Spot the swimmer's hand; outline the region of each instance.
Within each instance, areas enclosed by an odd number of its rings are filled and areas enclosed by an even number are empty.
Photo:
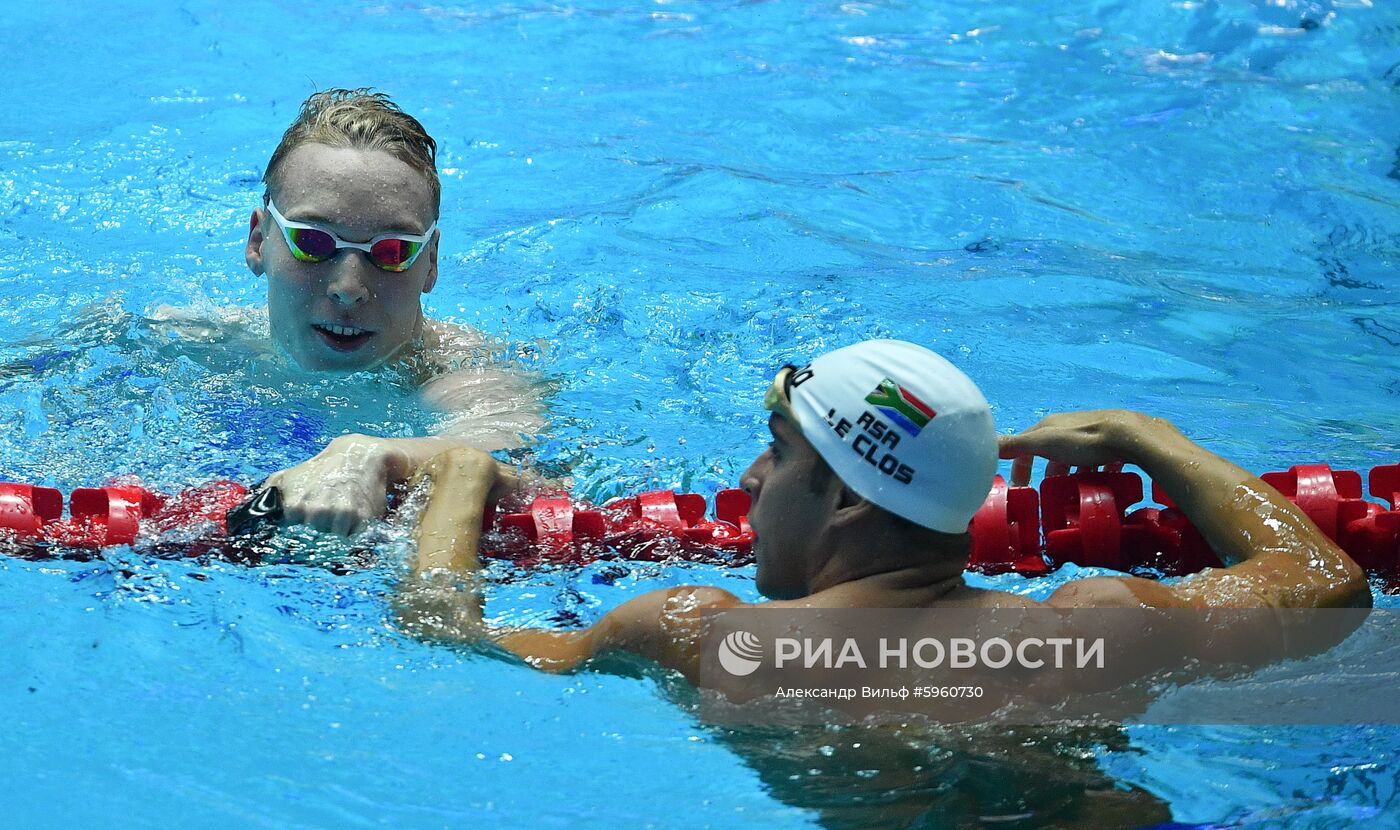
[[[429,459],[449,449],[467,446],[461,440],[441,438],[380,438],[352,433],[335,439],[318,455],[296,466],[276,472],[266,480],[265,486],[278,486],[283,497],[283,524],[300,524],[348,537],[360,532],[369,522],[386,514],[389,493]]]
[[[1133,460],[1134,445],[1142,441],[1161,442],[1183,437],[1170,422],[1128,410],[1093,410],[1050,415],[1019,435],[999,437],[1000,458],[1013,459],[1010,482],[1014,486],[1025,486],[1029,484],[1033,461],[1036,456],[1047,458],[1046,476],[1067,475],[1072,466],[1088,471],[1105,467],[1113,469]]]

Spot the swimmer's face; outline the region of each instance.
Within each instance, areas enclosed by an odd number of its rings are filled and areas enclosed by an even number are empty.
[[[437,235],[430,241],[409,270],[396,273],[379,269],[360,250],[344,249],[324,262],[302,262],[293,257],[280,228],[266,209],[257,210],[245,250],[247,264],[255,275],[267,275],[270,325],[273,338],[303,369],[357,371],[382,365],[402,355],[423,331],[420,296],[433,288],[437,275]],[[280,188],[272,196],[279,211],[290,221],[316,225],[350,242],[365,242],[385,233],[423,234],[435,221],[432,192],[426,177],[389,153],[308,143],[295,148],[282,163]]]
[[[772,599],[800,598],[810,593],[813,545],[822,534],[830,512],[829,487],[815,486],[819,456],[791,419],[779,413],[788,408],[770,405],[774,411],[769,420],[772,442],[741,476],[740,483],[750,494],[752,501],[748,518],[755,533],[756,586],[761,593]],[[782,373],[775,385],[781,394]]]

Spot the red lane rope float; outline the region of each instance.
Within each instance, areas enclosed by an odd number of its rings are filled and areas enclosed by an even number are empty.
[[[969,568],[986,573],[1002,573],[1014,571],[1025,576],[1040,576],[1049,572],[1050,568],[1040,549],[1040,497],[1035,489],[1028,487],[1009,487],[1002,476],[996,475],[989,496],[970,524],[972,547],[969,559]]]
[[[1095,472],[1045,478],[1039,489],[1009,486],[1000,475],[969,528],[973,540],[967,569],[991,575],[1014,572],[1026,576],[1044,575],[1066,563],[1146,574],[1183,575],[1222,564],[1198,531],[1154,483],[1150,494],[1159,505],[1129,510],[1144,499],[1143,480],[1131,472]],[[259,558],[248,531],[262,519],[277,519],[281,509],[272,489],[253,494],[236,482],[216,481],[170,497],[132,485],[74,489],[69,499],[69,518],[63,518],[63,496],[57,489],[0,482],[0,537],[17,556],[45,556],[52,550],[88,552],[115,545],[149,546],[175,556],[214,555],[250,563]],[[727,565],[749,564],[754,533],[747,520],[749,497],[742,489],[718,491],[711,519],[704,496],[656,490],[594,506],[558,493],[544,493],[516,509],[490,509],[484,519],[483,555],[529,566],[544,563],[577,565],[610,558],[650,561],[681,559]],[[1361,474],[1312,463],[1261,476],[1293,502],[1367,571],[1387,578],[1400,591],[1400,464],[1374,467],[1367,478],[1372,501],[1363,497]]]
[[[69,495],[69,518],[63,518],[63,496],[57,489],[12,483],[0,483],[0,536],[20,551],[40,556],[51,548],[78,551],[95,550],[111,546],[137,544],[144,530],[153,544],[180,530],[199,530],[204,543],[228,539],[227,515],[248,499],[249,489],[233,481],[214,481],[170,497],[136,485],[115,485],[99,488],[77,488]],[[189,556],[207,552],[208,544],[192,545]]]
[[[1223,565],[1198,531],[1154,483],[1152,498],[1166,507],[1145,507],[1129,513],[1127,509],[1143,499],[1142,481],[1135,473],[1086,473],[1044,478],[1039,493],[1028,487],[1008,487],[999,475],[988,499],[971,523],[973,546],[968,569],[988,574],[1015,572],[1032,577],[1066,564],[1175,576]],[[1386,505],[1363,499],[1359,472],[1331,470],[1327,465],[1302,465],[1260,477],[1296,504],[1328,536],[1370,573],[1387,577],[1400,589],[1400,464],[1372,468],[1369,475],[1370,494]],[[1034,505],[1038,497],[1044,542],[1024,529],[1036,519]]]
[[[687,560],[736,565],[748,564],[754,534],[746,519],[750,500],[742,489],[719,490],[715,498],[715,518],[706,519],[707,505],[704,496],[657,490],[619,499],[595,507],[575,502],[564,494],[539,495],[522,510],[487,516],[483,525],[487,535],[482,542],[483,556],[508,559],[525,566],[542,563],[585,564],[603,558],[656,561],[678,558]]]

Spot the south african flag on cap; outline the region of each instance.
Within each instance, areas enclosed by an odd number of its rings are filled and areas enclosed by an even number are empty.
[[[899,385],[889,378],[885,378],[879,384],[864,400],[877,408],[886,417],[900,426],[912,436],[918,436],[923,427],[936,416],[936,412],[907,389]]]

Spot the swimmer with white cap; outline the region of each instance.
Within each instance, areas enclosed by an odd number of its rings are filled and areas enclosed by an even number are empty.
[[[835,350],[800,368],[780,369],[765,399],[773,442],[740,477],[753,499],[748,518],[756,534],[757,584],[769,608],[988,608],[1046,606],[1054,608],[1367,607],[1372,597],[1363,572],[1292,504],[1258,478],[1195,444],[1166,421],[1119,409],[1052,415],[1019,435],[997,438],[988,405],[975,384],[943,357],[912,343],[878,339]],[[1040,603],[1023,596],[969,587],[962,578],[970,546],[968,524],[989,493],[999,457],[1012,460],[1012,484],[1027,484],[1034,456],[1046,457],[1050,474],[1123,463],[1136,464],[1167,492],[1229,567],[1206,571],[1172,584],[1124,575],[1073,580]],[[645,656],[700,682],[700,641],[691,625],[706,610],[749,606],[717,587],[689,586],[658,590],[629,600],[583,631],[493,627],[483,622],[483,600],[456,578],[476,570],[484,506],[514,485],[514,473],[484,453],[456,448],[434,458],[419,469],[431,482],[431,497],[421,519],[416,560],[399,593],[399,619],[411,632],[431,640],[495,642],[537,668],[565,672],[606,651],[626,651]]]

